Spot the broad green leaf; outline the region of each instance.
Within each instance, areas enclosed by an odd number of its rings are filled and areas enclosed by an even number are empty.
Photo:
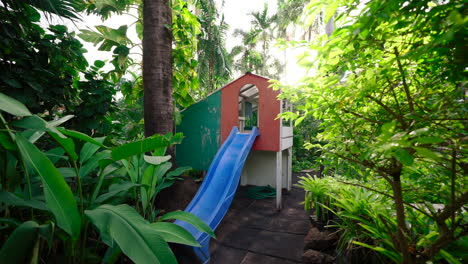
[[[58,134],[51,132],[49,132],[49,134],[56,142],[60,144],[68,155],[72,161],[76,161],[78,158],[78,156],[75,151],[75,146],[74,141],[70,138],[63,138],[58,135]]]
[[[428,144],[441,143],[445,141],[442,138],[438,137],[418,137],[420,138],[416,138],[415,141],[422,144]]]
[[[111,247],[108,247],[103,257],[102,262],[104,264],[111,264],[116,263],[122,253],[122,251],[119,246],[115,244]]]
[[[215,235],[212,229],[204,222],[201,219],[194,215],[190,213],[183,211],[174,211],[166,214],[160,217],[159,221],[174,219],[184,221],[190,224],[199,230],[208,234],[215,239]]]
[[[384,123],[386,124],[382,125],[381,130],[382,135],[386,138],[389,138],[393,132],[396,124],[396,122],[390,122],[388,123]]]
[[[168,162],[164,162],[164,163],[157,166],[156,167],[154,171],[154,175],[156,176],[153,180],[153,186],[162,182],[163,179],[166,174],[172,167],[172,163]]]
[[[148,222],[131,207],[124,204],[119,206],[107,205],[103,205],[91,210],[86,210],[85,213],[94,225],[99,229],[101,233],[106,233],[114,240],[128,257],[137,264],[142,263],[158,263],[176,264],[177,262],[173,254],[164,240],[157,231],[152,229]]]
[[[443,249],[442,248],[439,252],[440,255],[450,264],[463,264],[458,260],[445,250]]]
[[[114,162],[113,161],[110,163],[106,161],[110,161],[106,159],[105,160],[101,160],[99,163],[100,169],[101,169],[99,174],[97,183],[96,183],[91,197],[90,204],[93,204],[99,193],[101,188],[104,181],[104,177],[109,174],[117,170],[119,170],[119,167],[115,166],[107,166]]]
[[[94,144],[107,149],[109,147],[107,147],[98,141],[92,138],[87,135],[80,132],[75,131],[62,128],[57,128],[59,131],[65,135],[81,140]]]
[[[112,159],[117,160],[125,159],[132,156],[154,150],[154,149],[163,147],[167,147],[169,144],[168,140],[162,136],[156,135],[155,136],[125,144],[113,149],[112,152]]]
[[[74,168],[63,167],[61,168],[57,168],[58,172],[59,171],[63,178],[71,178],[76,177],[76,172]]]
[[[412,155],[407,151],[405,149],[399,148],[394,151],[394,157],[404,165],[409,166],[411,166],[413,163],[414,159]]]
[[[83,146],[80,152],[80,164],[84,164],[95,152],[100,148],[100,146],[89,142],[86,142]],[[103,143],[105,139],[105,137],[100,137],[102,138],[96,138],[95,140],[101,143]]]
[[[171,157],[170,155],[164,156],[152,156],[144,155],[144,160],[149,163],[153,165],[158,165],[171,159]]]
[[[180,226],[172,223],[164,222],[151,223],[151,227],[158,232],[158,233],[165,241],[173,243],[177,243],[186,245],[199,247],[200,245],[192,235],[192,234]]]
[[[170,143],[173,144],[179,144],[183,141],[184,137],[183,133],[179,133],[181,132],[177,133],[170,139]]]
[[[44,224],[40,226],[39,227],[39,235],[44,238],[47,242],[49,249],[49,251],[52,247],[53,246],[54,232],[55,227],[54,222],[49,222],[51,223]]]
[[[35,143],[39,139],[45,134],[45,131],[49,131],[58,134],[62,138],[66,138],[59,130],[59,128],[55,128],[59,125],[67,121],[73,117],[73,115],[68,115],[57,120],[50,121],[48,122],[39,117],[35,116],[33,121],[32,119],[30,125],[35,125],[36,127],[22,132],[21,134],[25,137],[28,138],[31,143]],[[18,124],[18,126],[28,128],[27,123],[22,122],[22,120],[14,122],[14,125]]]
[[[108,192],[101,195],[96,198],[94,202],[98,204],[100,204],[106,201],[116,195],[123,192],[126,192],[131,189],[131,188],[140,186],[140,184],[137,184],[129,182],[125,182],[123,183],[118,185],[114,187],[115,186],[110,186],[114,188],[110,188]]]
[[[105,64],[105,62],[101,60],[98,60],[94,61],[94,66],[98,68],[102,68]]]
[[[59,137],[64,138],[66,137],[61,133],[52,125],[45,120],[36,115],[32,115],[24,118],[20,120],[13,122],[14,126],[23,128],[30,129],[37,131],[47,131],[52,132],[58,134]]]
[[[0,191],[0,202],[4,203],[11,206],[15,206],[28,207],[34,208],[40,210],[48,211],[49,210],[46,205],[46,204],[41,201],[35,200],[27,200],[23,199],[12,193],[4,191]]]
[[[63,156],[65,152],[63,148],[59,147],[58,147],[50,150],[45,153],[47,156],[51,161],[54,165],[58,160],[63,159],[67,159],[67,157],[65,156]]]
[[[39,232],[39,226],[36,222],[32,221],[28,221],[23,223],[14,230],[10,235],[7,240],[3,245],[0,251],[0,264],[21,263],[28,263],[32,255],[32,251],[35,244],[38,238]]]
[[[26,163],[37,172],[43,185],[46,203],[54,215],[58,226],[71,235],[72,238],[76,240],[79,236],[81,227],[81,221],[76,202],[73,194],[70,188],[61,175],[48,158],[34,145],[22,136],[18,134],[16,137],[18,146],[22,156]]]
[[[179,176],[185,172],[191,169],[192,168],[187,166],[185,167],[178,167],[178,168],[174,170],[169,172],[166,176],[166,177]]]
[[[335,14],[338,7],[340,3],[339,1],[331,1],[329,5],[327,7],[325,11],[325,13],[324,22],[327,23],[334,15]]]
[[[424,157],[429,159],[438,160],[440,159],[438,155],[432,151],[426,148],[417,147],[413,147],[420,156]]]
[[[56,127],[66,122],[74,117],[74,115],[67,115],[57,120],[50,121],[48,122],[48,126],[52,127]]]
[[[16,226],[16,227],[20,225],[21,224],[22,224],[21,222],[16,219],[10,218],[0,218],[0,223],[5,224],[9,226]]]
[[[16,151],[17,149],[17,148],[13,141],[12,141],[10,136],[5,132],[0,131],[0,143],[5,149],[10,150]]]
[[[20,116],[28,116],[32,115],[30,111],[20,102],[13,98],[6,95],[2,93],[0,93],[0,110],[4,111],[13,115]]]
[[[110,158],[110,153],[108,150],[104,150],[98,153],[97,153],[88,160],[85,164],[81,166],[79,170],[79,174],[81,178],[88,176],[91,172],[97,168],[98,168],[100,160],[104,160]]]
[[[155,178],[154,172],[155,168],[155,166],[151,165],[149,166],[148,166],[143,175],[141,182],[144,187],[140,188],[141,195],[141,199],[143,210],[147,210],[146,209],[151,199],[151,193],[153,193],[155,188],[153,185],[153,178]]]

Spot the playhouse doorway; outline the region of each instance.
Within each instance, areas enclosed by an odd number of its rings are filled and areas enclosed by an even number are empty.
[[[259,127],[259,113],[258,109],[259,95],[259,91],[257,87],[252,84],[246,84],[240,89],[239,96],[239,116],[238,126],[240,132],[249,131],[254,127]]]

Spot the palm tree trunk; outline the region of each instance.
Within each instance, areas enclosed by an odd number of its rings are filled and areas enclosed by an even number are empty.
[[[167,26],[172,24],[172,13],[169,4],[169,0],[144,0],[143,17],[143,29],[143,75],[144,97],[144,109],[145,135],[148,137],[156,133],[161,134],[165,134],[169,132],[173,133],[173,114],[172,91],[172,50],[171,46],[172,40],[172,34],[170,30]]]

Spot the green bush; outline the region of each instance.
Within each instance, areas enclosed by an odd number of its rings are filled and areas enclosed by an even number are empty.
[[[0,211],[3,216],[0,220],[2,231],[0,238],[0,263],[52,262],[67,263],[107,263],[123,253],[135,263],[176,263],[175,257],[166,243],[171,242],[195,246],[200,246],[189,232],[177,225],[162,220],[180,219],[190,223],[200,230],[214,236],[213,231],[197,217],[185,212],[172,212],[158,218],[156,210],[153,205],[158,192],[170,186],[187,168],[179,168],[168,172],[172,165],[168,160],[172,157],[163,155],[170,145],[181,143],[182,134],[170,135],[158,135],[110,148],[103,144],[105,138],[91,138],[85,134],[59,126],[73,117],[68,116],[52,121],[47,121],[36,115],[31,114],[27,108],[17,100],[0,93],[0,110],[9,115],[15,122],[8,122],[0,111],[0,183]],[[48,137],[47,148],[37,146]]]
[[[381,255],[379,262],[398,263],[402,262],[401,252],[395,248],[392,234],[397,230],[397,224],[391,198],[388,194],[375,190],[384,190],[385,186],[384,182],[376,182],[363,184],[355,180],[347,180],[341,176],[318,178],[307,176],[300,179],[297,185],[305,190],[304,209],[309,210],[314,209],[318,219],[333,227],[338,227],[340,231],[340,238],[339,247],[342,252],[357,247],[364,247],[369,248]],[[438,233],[438,227],[431,217],[425,213],[423,204],[413,204],[408,212],[407,222],[411,227],[412,251],[417,252],[436,240]],[[463,228],[458,227],[455,233],[461,236],[446,247],[433,257],[435,261],[447,261],[447,263],[462,263],[468,260],[466,254],[468,247],[465,236],[463,236]],[[455,221],[461,221],[468,216],[467,212],[455,217]],[[426,206],[436,212],[431,204],[426,203]],[[336,219],[325,214],[331,211]]]

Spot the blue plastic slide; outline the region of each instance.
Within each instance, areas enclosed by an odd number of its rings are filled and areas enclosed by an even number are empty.
[[[211,165],[205,178],[196,195],[188,206],[185,211],[196,215],[214,230],[219,224],[224,216],[227,212],[235,194],[240,178],[241,172],[248,154],[256,138],[259,134],[258,130],[255,126],[250,133],[239,133],[237,127],[234,126],[229,136],[216,155]],[[210,258],[209,246],[210,236],[196,229],[191,225],[183,221],[177,220],[175,223],[187,229],[201,245],[201,247],[193,247],[194,251],[203,263],[207,263]]]

